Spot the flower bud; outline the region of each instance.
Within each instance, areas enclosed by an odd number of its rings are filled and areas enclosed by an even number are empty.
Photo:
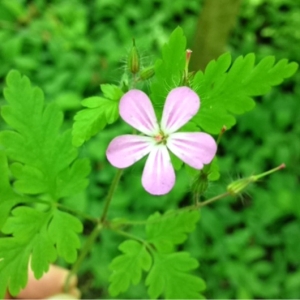
[[[190,78],[194,75],[189,73],[189,64],[192,52],[192,50],[188,49],[187,48],[186,52],[185,71],[184,69],[183,81],[185,85],[189,86],[189,82]]]
[[[142,80],[146,80],[151,78],[155,73],[154,66],[150,66],[146,68],[142,69],[139,75],[139,79]]]
[[[137,49],[135,45],[135,41],[133,38],[133,45],[129,53],[128,58],[128,70],[133,74],[134,74],[138,73],[140,68],[139,55]]]
[[[227,128],[224,124],[220,132],[217,140],[217,144],[219,144],[222,137],[225,132],[226,132]]]
[[[190,60],[192,52],[192,50],[188,49],[186,51],[186,65],[187,69],[190,61]]]

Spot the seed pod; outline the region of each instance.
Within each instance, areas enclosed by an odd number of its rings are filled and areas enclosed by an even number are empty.
[[[239,179],[231,183],[227,186],[227,191],[232,195],[237,195],[241,192],[250,184],[259,180],[259,179],[264,177],[275,172],[284,168],[285,168],[285,164],[282,164],[277,167],[263,173],[257,175],[253,175],[249,177],[245,178]]]
[[[255,176],[249,176],[251,177],[239,179],[231,183],[227,186],[227,190],[232,196],[237,195],[241,192],[251,183],[256,181],[256,180]]]

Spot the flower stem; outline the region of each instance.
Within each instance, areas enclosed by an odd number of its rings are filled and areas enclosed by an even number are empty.
[[[186,210],[195,210],[207,205],[208,205],[216,201],[224,198],[228,196],[232,196],[233,195],[229,193],[231,192],[226,192],[224,193],[209,199],[203,202],[194,202],[194,204],[190,206],[187,206],[174,210],[172,214],[170,214],[164,218],[172,217],[173,214],[176,214]],[[132,226],[141,225],[152,224],[160,222],[160,221],[155,220],[153,221],[144,220],[140,221],[126,221],[123,223],[121,224],[126,225]]]
[[[203,202],[197,202],[199,203],[195,206],[191,206],[190,208],[199,208],[210,204],[216,201],[224,198],[228,196],[230,196],[232,195],[228,192],[226,192],[224,193],[209,199]]]
[[[199,197],[199,193],[197,192],[196,191],[193,195],[193,202],[195,207],[197,207],[197,206],[199,202],[198,201]]]
[[[258,175],[254,175],[253,178],[254,176],[255,181],[261,178],[277,171],[285,168],[286,167],[284,163],[283,163],[277,167],[265,172]]]
[[[113,180],[109,189],[107,197],[105,201],[105,205],[101,216],[100,218],[100,222],[103,224],[105,222],[108,211],[110,205],[115,191],[121,177],[123,172],[123,169],[118,169],[118,170]]]
[[[72,267],[72,268],[66,279],[64,286],[64,290],[67,294],[69,290],[70,279],[71,279],[73,275],[77,273],[80,266],[82,262],[91,249],[100,231],[102,230],[103,226],[100,222],[93,230],[86,241],[84,247],[83,247],[79,256],[77,260]]]

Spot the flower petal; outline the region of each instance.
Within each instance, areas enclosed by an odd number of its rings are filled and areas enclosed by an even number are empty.
[[[143,133],[147,135],[152,135],[158,133],[159,129],[156,116],[151,102],[147,95],[143,92],[139,90],[131,90],[122,96],[119,107],[120,109],[120,114],[124,121],[125,121],[133,127]]]
[[[154,195],[162,195],[167,193],[173,188],[175,181],[175,174],[170,158],[167,148],[163,145],[160,145],[153,148],[150,153],[145,165],[142,177],[142,183],[146,191]]]
[[[110,143],[107,149],[106,154],[108,161],[114,166],[118,168],[125,168],[133,164],[142,158],[150,152],[153,147],[154,147],[155,143],[153,139],[149,137],[134,135],[123,135],[113,139]]]
[[[200,100],[197,94],[191,89],[187,87],[180,87],[173,89],[168,95],[164,107],[161,123],[161,128],[164,133],[168,134],[172,133],[176,131],[185,124],[198,112],[200,105]]]
[[[217,150],[217,145],[213,137],[208,134],[200,132],[201,133],[187,133],[177,132],[169,136],[167,143],[167,147],[178,157],[184,162],[192,167],[196,169],[203,169],[203,164],[207,164],[211,162],[215,155]]]

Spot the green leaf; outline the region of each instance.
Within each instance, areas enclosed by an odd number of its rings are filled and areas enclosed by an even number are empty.
[[[204,170],[205,173],[208,174],[208,180],[211,181],[215,181],[219,179],[220,177],[219,167],[217,157],[215,157],[212,162],[208,165],[207,170]]]
[[[118,86],[110,84],[101,84],[101,86],[100,86],[104,96],[106,98],[113,101],[119,101],[122,96],[123,96],[123,92],[122,91]]]
[[[227,53],[219,57],[216,61],[214,60],[209,63],[204,73],[200,71],[196,74],[192,82],[192,87],[197,93],[201,100],[201,107],[198,113],[193,119],[201,128],[207,132],[214,134],[219,133],[224,125],[229,129],[235,124],[236,120],[233,115],[242,114],[254,108],[255,104],[253,96],[263,95],[269,92],[272,86],[278,85],[286,78],[291,77],[296,71],[298,66],[295,62],[290,63],[285,59],[280,60],[275,66],[275,58],[271,56],[266,57],[260,61],[256,66],[255,63],[255,55],[252,53],[245,56],[239,56],[231,66],[231,55]]]
[[[69,194],[58,179],[60,174],[73,173],[68,179],[71,180],[82,189],[87,185],[86,177],[87,172],[80,173],[72,168],[69,170],[69,165],[73,163],[77,165],[74,161],[77,156],[77,150],[71,145],[71,131],[66,131],[61,135],[59,131],[63,120],[63,114],[54,103],[45,106],[43,92],[38,88],[32,86],[28,78],[15,71],[11,71],[7,77],[7,88],[3,91],[8,104],[2,108],[1,114],[6,123],[15,130],[8,130],[0,132],[0,145],[3,146],[6,153],[11,160],[15,162],[12,167],[12,172],[16,179],[15,186],[18,191],[23,193],[34,194],[44,193],[49,195],[53,200],[57,200],[61,194],[68,196],[74,193],[69,189]],[[71,186],[72,182],[67,183]]]
[[[75,217],[67,213],[56,210],[53,215],[53,218],[49,226],[49,231],[50,237],[56,246],[57,251],[58,255],[65,259],[68,263],[72,263],[76,260],[77,256],[77,251],[80,247],[80,242],[79,238],[77,234],[78,233],[82,232],[83,228],[82,223]]]
[[[152,83],[151,88],[151,99],[153,103],[156,108],[162,108],[164,104],[166,97],[170,90],[180,85],[182,78],[185,66],[186,46],[186,39],[181,28],[177,27],[172,33],[168,42],[168,43],[163,46],[162,51],[162,59],[158,59],[155,63],[155,76]]]
[[[119,250],[125,253],[115,258],[110,265],[110,268],[113,272],[109,279],[111,283],[109,287],[109,291],[112,296],[116,296],[122,292],[125,292],[129,287],[131,283],[135,285],[140,282],[143,270],[148,271],[152,264],[152,260],[151,256],[148,252],[144,245],[136,241],[132,240],[127,240],[119,246]]]
[[[39,279],[49,269],[49,265],[56,260],[57,254],[64,258],[67,262],[71,263],[75,261],[77,257],[77,250],[80,246],[80,242],[77,233],[82,231],[82,224],[77,218],[67,213],[54,209],[44,212],[28,207],[23,206],[15,208],[12,212],[12,216],[8,219],[3,228],[3,233],[13,237],[0,239],[0,278],[0,297],[8,286],[12,295],[17,295],[21,289],[26,285],[28,268],[30,257],[31,263],[31,268],[34,272],[35,278]]]
[[[54,262],[57,256],[56,251],[47,231],[48,224],[52,216],[52,212],[41,212],[29,207],[17,207],[12,212],[12,217],[10,217],[3,228],[3,233],[12,235],[13,237],[8,239],[6,238],[0,239],[0,257],[4,259],[0,261],[0,279],[4,278],[8,279],[5,284],[9,287],[11,293],[15,295],[23,288],[27,281],[27,277],[29,258],[31,255],[31,267],[37,279],[41,278],[44,272],[47,272],[49,268],[49,264]],[[7,245],[2,248],[3,241],[8,241]],[[3,290],[1,285],[0,290]]]
[[[198,267],[198,262],[193,258],[191,258],[189,253],[179,252],[180,253],[162,254],[154,254],[154,264],[146,279],[146,284],[148,286],[148,293],[151,298],[156,300],[159,296],[163,296],[166,299],[204,299],[203,295],[199,293],[205,289],[205,284],[202,279],[188,273],[190,271]]]
[[[4,296],[7,289],[8,288],[11,295],[17,295],[20,291],[20,290],[26,286],[28,278],[28,265],[30,254],[29,249],[25,247],[24,243],[20,241],[13,238],[0,238],[0,258],[1,256],[0,265],[0,298],[4,300]]]
[[[72,133],[73,137],[73,143],[75,146],[79,146],[96,134],[108,124],[112,124],[118,119],[119,113],[118,106],[119,108],[119,102],[123,94],[122,90],[118,87],[114,85],[104,84],[100,86],[104,94],[105,98],[96,96],[85,99],[82,102],[82,106],[87,108],[82,110],[75,115],[74,120],[75,120]]]
[[[60,191],[59,197],[66,197],[75,194],[79,194],[88,184],[88,179],[84,178],[91,172],[90,164],[88,159],[78,159],[69,167],[71,168],[66,169],[58,174],[57,181],[58,188]]]
[[[192,232],[195,228],[195,226],[200,216],[198,211],[184,211],[177,213],[173,211],[169,211],[163,215],[157,212],[149,217],[147,221],[146,227],[147,237],[147,241],[155,245],[156,249],[160,252],[164,253],[172,251],[175,245],[181,244],[185,241],[187,237],[187,233]]]
[[[0,230],[5,223],[7,219],[12,208],[17,204],[23,201],[21,196],[16,194],[11,188],[10,184],[9,183],[8,168],[7,161],[6,157],[3,151],[0,151],[0,175],[1,173],[0,180]]]

